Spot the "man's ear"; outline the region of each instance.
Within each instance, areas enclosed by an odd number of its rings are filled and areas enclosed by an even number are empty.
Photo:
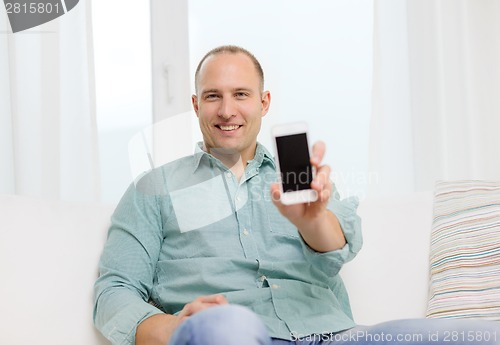
[[[194,93],[192,96],[192,105],[197,117],[198,117],[198,109],[199,111],[198,104],[198,100],[196,95]]]
[[[261,99],[262,109],[261,113],[262,117],[266,115],[268,111],[270,106],[271,96],[269,91],[263,91],[262,94]]]

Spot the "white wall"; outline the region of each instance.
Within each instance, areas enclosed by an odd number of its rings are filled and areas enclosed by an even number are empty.
[[[216,4],[202,0],[189,0],[190,54],[192,76],[200,58],[213,47],[224,44],[234,44],[242,46],[253,52],[263,65],[267,89],[271,91],[272,97],[271,109],[264,121],[259,140],[270,147],[270,127],[275,123],[304,120],[309,123],[311,141],[321,139],[327,143],[327,153],[325,161],[332,166],[334,177],[344,196],[352,194],[364,196],[367,180],[370,176],[368,170],[368,150],[369,122],[371,110],[372,44],[372,2],[357,0],[344,1],[318,0],[305,2],[296,0],[253,1],[249,7],[248,1],[218,0]]]

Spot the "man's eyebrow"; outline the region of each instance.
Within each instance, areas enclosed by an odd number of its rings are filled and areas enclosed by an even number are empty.
[[[232,92],[241,92],[243,91],[248,92],[252,92],[252,90],[251,88],[243,87],[239,87],[232,89]],[[218,89],[213,88],[215,89],[211,89],[203,90],[201,94],[202,95],[203,95],[211,93],[218,93],[221,91]]]
[[[216,89],[206,89],[208,90],[204,90],[202,93],[203,96],[203,94],[212,93],[216,93],[220,91]]]
[[[252,92],[252,89],[250,88],[241,87],[233,89],[234,92],[246,91],[247,92]]]

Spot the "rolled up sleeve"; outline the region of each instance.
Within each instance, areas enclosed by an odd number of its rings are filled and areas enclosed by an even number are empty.
[[[317,252],[312,249],[302,240],[303,252],[307,260],[313,265],[330,276],[337,275],[344,263],[348,262],[356,256],[362,246],[361,220],[357,213],[357,208],[359,203],[358,198],[352,197],[341,200],[336,192],[329,202],[328,209],[335,214],[340,224],[346,240],[346,244],[342,248],[332,251],[323,253]]]
[[[95,320],[95,324],[104,336],[114,344],[134,344],[137,325],[145,319],[153,315],[163,313],[159,309],[148,303],[126,288],[117,288],[115,289],[106,291],[100,296],[98,305],[96,305]]]
[[[99,263],[99,277],[94,286],[94,323],[101,333],[114,344],[134,344],[137,325],[145,319],[163,312],[148,302],[153,287],[154,275],[163,238],[160,214],[155,195],[145,195],[137,190],[136,186],[132,185],[127,191],[120,202],[112,217],[112,224],[108,233],[108,238]]]

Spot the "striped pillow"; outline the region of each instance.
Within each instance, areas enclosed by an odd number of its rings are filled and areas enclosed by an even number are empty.
[[[500,181],[455,181],[451,182],[436,182],[433,223],[431,236],[430,259],[430,284],[427,317],[438,318],[475,318],[493,320],[500,320]]]

